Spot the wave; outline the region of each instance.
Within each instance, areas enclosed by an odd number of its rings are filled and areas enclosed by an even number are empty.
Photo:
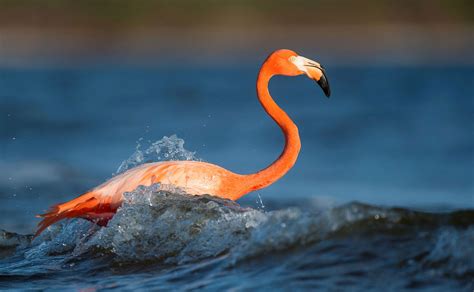
[[[452,276],[461,277],[474,274],[474,211],[470,210],[447,213],[427,213],[398,208],[385,208],[356,203],[315,211],[290,208],[268,212],[251,208],[244,208],[234,202],[210,196],[193,196],[167,186],[156,185],[139,188],[126,194],[124,203],[106,227],[99,227],[92,223],[81,219],[75,219],[50,227],[39,237],[30,242],[32,236],[24,236],[6,232],[0,233],[0,251],[16,247],[26,260],[35,261],[58,255],[67,255],[64,260],[83,259],[93,255],[106,254],[116,263],[126,262],[139,263],[150,262],[171,265],[180,265],[225,255],[227,265],[232,265],[267,254],[305,248],[324,241],[339,240],[348,240],[356,237],[367,242],[373,239],[414,237],[426,252],[419,258],[410,259],[405,263],[408,267],[416,262],[417,268],[435,267]],[[5,266],[0,272],[6,273]]]

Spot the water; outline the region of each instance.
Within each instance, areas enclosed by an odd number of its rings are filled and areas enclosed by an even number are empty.
[[[1,288],[72,289],[172,289],[178,285],[183,289],[205,288],[214,290],[229,289],[287,288],[381,290],[389,283],[394,291],[410,288],[436,289],[440,291],[454,289],[467,289],[473,285],[474,267],[474,211],[459,211],[441,214],[410,211],[405,209],[383,208],[354,203],[326,209],[309,208],[284,208],[268,212],[242,207],[235,203],[207,196],[197,197],[177,192],[159,191],[158,186],[140,188],[126,196],[126,202],[106,228],[101,228],[83,220],[73,220],[51,228],[30,243],[30,237],[6,234],[0,242],[4,259],[0,262]],[[11,248],[17,244],[16,252]]]
[[[8,230],[0,234],[0,287],[20,289],[172,289],[249,289],[268,288],[387,290],[387,282],[394,291],[412,288],[428,290],[472,290],[474,274],[474,215],[473,158],[474,70],[470,67],[346,67],[328,68],[334,97],[327,101],[316,85],[304,78],[274,78],[270,91],[299,125],[303,148],[295,168],[276,184],[234,203],[209,197],[192,197],[179,191],[165,192],[156,187],[138,189],[127,195],[127,202],[105,229],[81,220],[71,220],[54,226],[32,242],[30,235],[38,221],[33,217],[52,204],[70,199],[121,171],[147,161],[178,159],[210,161],[240,173],[248,173],[264,167],[277,157],[284,143],[279,130],[264,113],[254,96],[255,65],[239,64],[132,66],[99,65],[78,67],[0,68],[0,207],[0,228]]]

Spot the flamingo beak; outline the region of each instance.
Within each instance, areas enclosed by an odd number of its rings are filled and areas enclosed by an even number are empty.
[[[322,73],[319,80],[316,81],[322,89],[325,94],[327,98],[329,98],[331,94],[331,92],[328,80],[326,76],[326,72],[325,72],[324,68],[321,67],[320,69]]]
[[[291,61],[296,65],[298,69],[306,74],[310,78],[316,81],[322,89],[327,98],[329,98],[331,94],[329,83],[326,74],[325,70],[322,65],[317,62],[311,60],[300,56],[295,56],[297,57],[293,57]]]

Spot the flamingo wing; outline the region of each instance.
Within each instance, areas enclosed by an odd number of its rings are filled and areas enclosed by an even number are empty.
[[[139,185],[148,186],[157,183],[179,187],[188,193],[198,195],[209,194],[230,199],[235,198],[234,189],[241,176],[209,163],[193,161],[170,161],[145,164],[134,168],[114,177],[90,191],[68,202],[52,206],[45,214],[37,215],[43,220],[39,223],[35,236],[37,236],[49,226],[63,219],[80,217],[93,221],[101,225],[106,225],[123,201],[123,193],[135,190]]]

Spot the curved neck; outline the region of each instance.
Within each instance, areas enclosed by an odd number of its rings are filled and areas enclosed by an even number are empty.
[[[301,147],[301,145],[297,127],[290,118],[275,102],[272,98],[269,92],[268,85],[271,78],[274,75],[265,63],[260,70],[257,81],[257,92],[258,98],[261,104],[270,117],[276,122],[283,132],[285,139],[285,147],[279,158],[266,168],[256,173],[247,175],[246,178],[246,186],[245,193],[263,188],[272,184],[283,176],[292,168],[296,161]]]

